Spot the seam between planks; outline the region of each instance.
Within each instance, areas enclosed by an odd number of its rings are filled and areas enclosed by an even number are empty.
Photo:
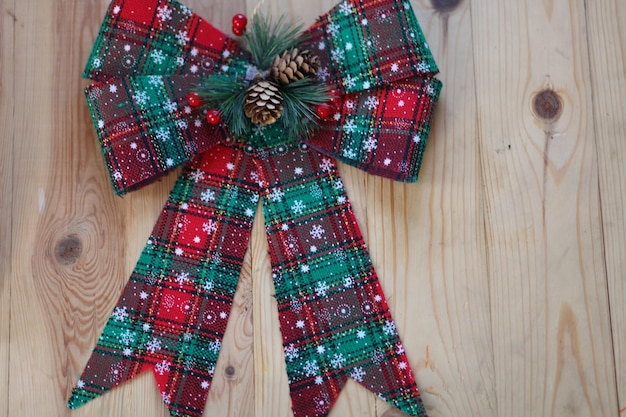
[[[487,227],[487,217],[486,213],[487,207],[487,202],[485,196],[485,185],[483,165],[484,159],[481,144],[482,133],[483,131],[479,114],[479,105],[477,87],[478,86],[476,60],[476,51],[474,39],[474,24],[472,2],[468,2],[470,25],[470,34],[472,49],[472,61],[474,81],[474,95],[476,114],[475,113],[476,129],[476,144],[479,163],[479,193],[483,231],[484,253],[485,268],[487,276],[487,284],[489,328],[491,336],[489,339],[491,351],[491,361],[494,371],[494,393],[493,397],[495,404],[490,404],[497,414],[498,406],[498,400],[495,377],[495,369],[496,369],[493,325],[492,316],[493,312],[492,307],[492,299],[491,276],[489,252],[487,249],[489,243]]]
[[[605,273],[604,277],[606,288],[606,303],[608,311],[608,317],[610,337],[611,351],[613,363],[613,375],[615,394],[617,401],[617,417],[621,414],[619,399],[619,392],[617,372],[617,360],[615,346],[614,327],[611,302],[610,289],[606,245],[606,239],[604,230],[603,201],[602,197],[603,189],[599,169],[601,161],[597,144],[599,136],[598,129],[598,122],[596,114],[596,97],[594,85],[597,74],[592,63],[592,53],[589,15],[588,6],[588,0],[583,0],[583,6],[585,15],[586,35],[587,62],[590,80],[591,119],[593,124],[593,134],[594,138],[593,145],[595,153],[598,188],[599,224],[600,228],[602,259]]]
[[[15,201],[14,197],[15,183],[15,164],[13,159],[15,140],[15,101],[12,99],[10,118],[11,116],[11,136],[9,140],[10,162],[10,176],[11,174],[9,194],[11,201],[8,206],[10,213],[10,219],[8,222],[9,231],[8,255],[7,259],[8,265],[8,280],[6,276],[8,288],[8,318],[7,331],[8,335],[7,358],[7,368],[6,372],[7,380],[7,389],[9,389],[11,381],[11,348],[12,322],[11,318],[12,308],[12,291],[13,267],[14,225],[14,208]],[[12,12],[6,11],[10,16],[12,26],[10,31],[11,41],[11,54],[12,56],[10,69],[11,77],[11,97],[16,97],[16,85],[15,81],[16,65],[16,24],[17,20],[16,13],[16,0],[12,0],[11,4]],[[6,416],[9,417],[11,399],[10,390],[7,393],[7,400],[5,406]]]

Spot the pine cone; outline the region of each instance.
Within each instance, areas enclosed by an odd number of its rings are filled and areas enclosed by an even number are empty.
[[[292,48],[281,55],[277,55],[273,61],[270,68],[271,77],[279,84],[285,85],[308,76],[313,77],[315,76],[320,67],[319,58],[315,55],[311,54],[309,50],[300,51],[296,48]]]
[[[248,89],[245,97],[244,112],[247,117],[251,119],[252,123],[263,125],[263,126],[273,124],[281,117],[283,108],[282,103],[283,98],[279,90],[277,85],[270,81],[260,80],[251,85]]]

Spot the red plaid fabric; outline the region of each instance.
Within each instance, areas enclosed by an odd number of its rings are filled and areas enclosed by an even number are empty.
[[[351,378],[407,414],[414,416],[426,416],[410,366],[373,266],[335,164],[326,157],[303,145],[269,152],[269,156],[257,158],[261,181],[265,188],[261,192],[275,289],[291,394],[294,417],[324,416],[330,411],[347,379]]]
[[[144,371],[152,371],[164,401],[173,416],[201,416],[204,408],[247,246],[258,199],[258,186],[250,174],[256,165],[250,155],[231,147],[215,146],[185,168],[168,199],[125,289],[103,331],[68,403],[74,409]]]
[[[318,132],[307,141],[311,146],[348,164],[363,169],[369,173],[401,181],[412,182],[416,181],[429,134],[434,112],[434,104],[441,88],[438,80],[426,77],[405,80],[371,90],[347,94],[343,98],[342,108],[333,117],[323,121]]]
[[[186,105],[185,98],[204,75],[217,72],[241,76],[249,70],[249,58],[235,43],[183,5],[172,0],[113,0],[83,75],[98,81],[85,92],[115,193],[121,194],[145,185],[178,166],[188,162],[172,193],[67,405],[74,409],[142,372],[152,371],[171,416],[201,416],[210,385],[259,198],[263,205],[294,414],[298,416],[326,416],[349,377],[409,415],[424,417],[425,411],[404,349],[335,165],[336,158],[375,174],[403,181],[416,181],[441,85],[434,77],[437,69],[409,3],[392,0],[344,0],[309,29],[308,48],[316,50],[322,63],[319,78],[342,91],[342,107],[310,137],[291,138],[275,127],[259,128],[252,138],[231,138],[224,126],[208,126],[203,113]]]

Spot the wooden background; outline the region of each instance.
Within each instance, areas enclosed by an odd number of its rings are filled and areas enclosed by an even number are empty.
[[[431,417],[618,416],[626,411],[626,124],[626,3],[621,0],[412,0],[441,71],[444,88],[418,184],[406,185],[380,179],[342,165],[342,172]],[[135,262],[174,180],[174,176],[121,199],[112,195],[82,92],[87,83],[79,77],[106,9],[107,0],[0,0],[0,417],[70,416],[64,403]],[[255,228],[205,416],[275,417],[291,415],[263,227]],[[142,417],[167,415],[149,373],[138,379],[75,411],[71,416]],[[348,384],[331,416],[396,416],[400,414],[354,383]],[[251,13],[257,0],[186,0],[188,5],[228,33],[233,13]],[[333,5],[332,0],[266,0],[272,12],[287,11],[309,23]]]

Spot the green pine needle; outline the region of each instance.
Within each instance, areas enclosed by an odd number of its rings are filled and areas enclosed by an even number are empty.
[[[283,110],[281,118],[284,124],[286,130],[292,137],[299,137],[308,135],[318,125],[318,117],[314,110],[314,106],[328,101],[328,88],[324,85],[311,78],[305,78],[289,84],[281,90],[283,97]]]
[[[233,134],[240,135],[244,134],[248,128],[247,124],[251,125],[244,114],[242,109],[244,104],[247,87],[245,80],[240,77],[224,74],[213,74],[206,77],[196,91],[203,101],[203,107],[209,109],[214,108],[218,108],[222,115],[223,120]]]
[[[205,109],[219,108],[223,121],[232,135],[241,138],[253,138],[255,126],[243,112],[246,94],[251,81],[239,75],[225,74],[213,74],[204,78],[196,91],[201,98]],[[300,138],[308,136],[318,126],[319,118],[315,111],[315,106],[328,101],[328,87],[314,78],[307,77],[278,88],[283,96],[283,111],[275,126],[291,138]],[[254,64],[259,70],[258,77],[265,78],[272,62],[276,56],[301,43],[305,38],[301,35],[302,25],[291,23],[285,15],[281,16],[275,24],[269,18],[257,13],[253,18],[245,37]]]
[[[254,65],[260,69],[268,69],[275,56],[295,46],[301,42],[303,38],[300,34],[303,28],[302,24],[295,24],[289,21],[287,15],[282,15],[275,24],[269,18],[259,13],[254,15],[250,24],[249,28],[244,36],[248,47],[251,53]]]

